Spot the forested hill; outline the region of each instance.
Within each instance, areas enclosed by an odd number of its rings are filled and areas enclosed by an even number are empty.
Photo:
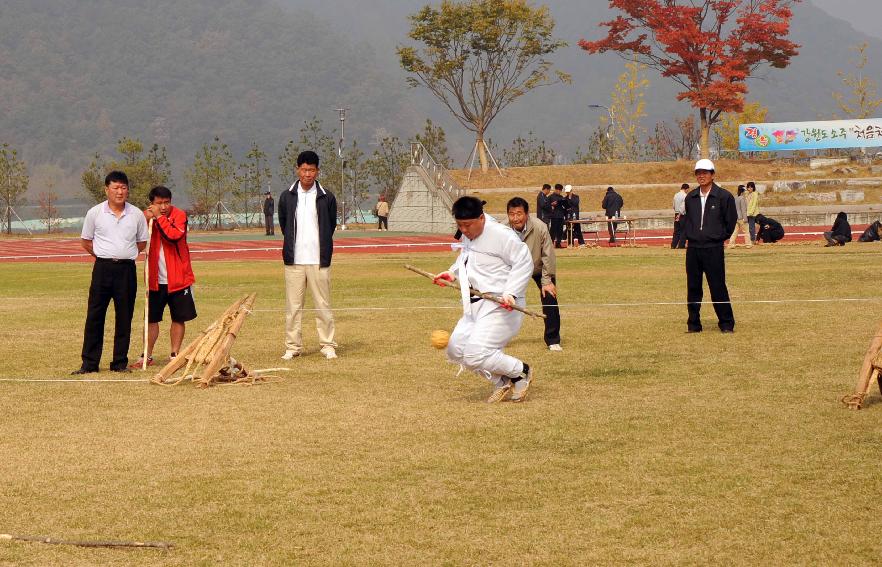
[[[254,140],[259,141],[274,162],[288,138],[295,137],[304,120],[316,114],[336,128],[336,105],[358,105],[360,112],[369,113],[379,125],[397,114],[397,88],[391,88],[369,47],[351,42],[308,11],[286,9],[269,0],[6,0],[0,3],[0,139],[20,149],[29,163],[54,162],[65,168],[82,167],[97,150],[107,155],[122,136],[138,136],[146,143],[156,142],[168,146],[173,163],[189,162],[200,145],[218,135],[239,154]]]
[[[394,48],[407,41],[408,17],[428,0],[2,0],[0,8],[0,138],[20,150],[37,182],[40,164],[57,164],[65,171],[57,187],[65,195],[77,194],[78,176],[95,152],[110,156],[118,139],[128,136],[167,146],[177,182],[183,186],[182,172],[201,145],[218,135],[240,159],[254,139],[268,155],[274,168],[286,141],[296,137],[305,120],[318,115],[330,132],[337,129],[337,105],[352,107],[346,131],[370,155],[376,132],[387,132],[405,139],[420,130],[427,116],[445,128],[452,158],[462,164],[475,141],[424,88],[407,88]],[[559,153],[571,158],[597,125],[601,114],[587,104],[609,104],[610,93],[625,63],[615,55],[590,56],[576,46],[580,38],[597,39],[602,33],[596,24],[611,17],[605,0],[536,0],[533,4],[547,4],[557,23],[555,34],[570,43],[553,56],[557,66],[573,75],[573,84],[547,87],[530,92],[499,115],[488,134],[500,149],[531,130]],[[882,45],[806,1],[795,5],[792,38],[803,46],[787,70],[764,70],[765,78],[750,81],[748,99],[769,107],[769,121],[809,120],[832,117],[836,109],[830,92],[842,88],[837,70],[853,71],[851,46],[869,40],[867,75],[882,82]],[[650,69],[644,126],[650,133],[657,122],[694,112],[685,104],[675,101],[676,85]]]

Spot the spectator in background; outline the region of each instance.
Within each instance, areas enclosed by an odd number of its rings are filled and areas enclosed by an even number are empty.
[[[128,365],[128,354],[137,288],[136,259],[146,246],[148,238],[147,222],[143,213],[135,206],[127,202],[129,194],[129,185],[127,175],[120,171],[111,171],[105,178],[106,200],[90,209],[86,214],[81,234],[81,246],[95,259],[91,276],[80,368],[71,373],[77,375],[98,372],[103,347],[105,320],[110,300],[114,302],[115,322],[113,355],[109,370],[116,372],[130,372]]]
[[[674,231],[671,244],[672,249],[681,249],[686,247],[686,241],[685,232],[683,228],[684,221],[683,216],[685,213],[685,202],[686,196],[690,189],[689,183],[683,183],[679,191],[675,194],[673,199],[674,219]]]
[[[547,206],[550,210],[549,219],[550,217],[550,229],[552,240],[553,238],[555,248],[561,248],[561,241],[564,235],[563,229],[565,221],[568,216],[568,201],[562,193],[563,185],[557,183],[554,187],[554,192],[548,197]]]
[[[170,358],[176,357],[181,348],[185,334],[186,322],[196,319],[197,315],[191,287],[195,281],[187,242],[188,220],[185,212],[171,205],[172,192],[164,186],[156,186],[148,194],[150,205],[144,212],[146,220],[155,219],[148,254],[149,289],[148,298],[148,342],[146,346],[147,366],[153,365],[153,351],[160,332],[159,323],[163,320],[164,308],[168,306],[171,320],[170,329]],[[142,356],[129,368],[142,369],[144,360]],[[267,220],[272,224],[272,216]]]
[[[537,202],[536,215],[537,219],[548,225],[549,221],[547,209],[547,204],[548,198],[551,192],[551,185],[546,183],[542,187],[537,196]]]
[[[746,247],[751,248],[753,243],[748,232],[746,224],[746,220],[747,202],[745,196],[745,186],[739,184],[735,198],[737,217],[735,229],[730,238],[728,247],[731,249],[735,247],[739,230],[743,233]]]
[[[572,185],[565,185],[564,192],[569,205],[568,214],[568,219],[573,220],[578,220],[580,217],[580,198],[574,191]],[[581,228],[581,224],[571,224],[569,229],[573,231],[573,236],[572,240],[574,244],[578,241],[580,246],[584,247],[585,243]]]
[[[880,230],[882,230],[882,224],[878,219],[871,224],[864,231],[859,238],[859,242],[875,242],[880,240]]]
[[[528,211],[528,203],[520,197],[515,197],[507,203],[508,224],[529,248],[534,266],[532,278],[539,289],[543,312],[546,316],[544,339],[550,351],[558,352],[563,350],[560,344],[560,316],[557,298],[556,277],[556,260],[554,248],[548,229],[544,224],[530,218]]]
[[[773,219],[760,214],[756,216],[756,223],[760,226],[757,235],[757,241],[765,243],[774,243],[784,238],[785,232],[781,224],[774,219]]]
[[[756,222],[756,218],[759,213],[759,195],[756,191],[755,182],[751,181],[746,184],[747,198],[747,209],[746,214],[751,243],[755,243],[757,238],[755,226]]]
[[[846,242],[851,242],[852,238],[852,231],[845,212],[839,212],[835,220],[831,230],[823,233],[824,237],[827,242],[826,247],[835,246],[844,246]]]
[[[379,195],[377,203],[375,207],[375,213],[378,218],[378,231],[388,231],[388,217],[390,208],[388,203],[386,200],[384,195]]]
[[[730,237],[737,219],[733,195],[714,182],[715,166],[710,159],[701,159],[695,165],[694,172],[699,186],[687,195],[684,218],[684,228],[688,242],[686,258],[687,292],[688,311],[687,332],[692,333],[702,332],[700,313],[703,296],[703,278],[706,278],[721,332],[730,333],[734,331],[735,321],[726,283],[724,251],[724,241]]]
[[[623,206],[623,198],[610,186],[608,188],[601,205],[605,212],[607,219],[616,218],[620,217]],[[608,223],[609,243],[616,243],[615,233],[618,223]]]
[[[265,219],[265,235],[274,235],[274,200],[270,191],[266,190],[263,207],[263,211]]]

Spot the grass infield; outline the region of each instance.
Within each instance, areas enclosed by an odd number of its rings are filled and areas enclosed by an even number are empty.
[[[459,315],[457,296],[400,267],[406,262],[435,272],[449,265],[453,254],[338,256],[332,277],[340,359],[326,362],[320,355],[311,314],[303,319],[307,351],[278,382],[255,387],[167,388],[139,383],[0,383],[0,533],[52,536],[59,539],[170,541],[173,551],[92,549],[0,541],[0,565],[574,564],[876,564],[882,550],[880,397],[874,386],[868,407],[856,413],[841,408],[837,399],[852,390],[862,357],[880,317],[877,246],[851,245],[839,250],[805,246],[739,249],[727,254],[728,279],[737,322],[735,335],[717,333],[711,307],[704,306],[704,334],[686,335],[686,306],[650,304],[685,300],[683,252],[660,249],[565,250],[559,257],[564,353],[545,351],[540,322],[528,320],[508,351],[534,365],[537,376],[526,404],[483,404],[490,384],[471,374],[461,374],[428,344],[432,329],[451,329]],[[6,264],[0,282],[0,378],[64,378],[78,366],[90,266],[77,264]],[[246,323],[232,354],[254,368],[283,367],[283,276],[280,262],[198,262],[195,294],[200,316],[189,337],[245,292],[257,291],[256,311]],[[156,355],[163,362],[168,354],[166,321]],[[834,298],[869,299],[863,302],[798,302]],[[528,302],[535,307],[539,292],[530,288]],[[131,357],[135,358],[141,341],[133,339]]]

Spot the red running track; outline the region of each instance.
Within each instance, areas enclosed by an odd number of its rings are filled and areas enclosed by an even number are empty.
[[[91,262],[91,257],[81,248],[79,239],[65,238],[15,238],[0,240],[0,262]],[[381,254],[449,251],[454,240],[451,236],[439,235],[419,235],[415,236],[351,237],[338,237],[335,241],[334,253]],[[282,241],[241,240],[237,241],[197,241],[189,243],[191,254],[195,260],[280,260]],[[829,227],[787,227],[788,232],[782,242],[823,242],[822,232]],[[671,232],[667,230],[639,230],[637,236],[637,244],[662,247],[670,245]],[[855,241],[865,227],[853,226]],[[607,245],[601,233],[601,245]]]

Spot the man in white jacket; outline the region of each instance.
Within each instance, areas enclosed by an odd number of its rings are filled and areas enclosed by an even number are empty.
[[[459,281],[464,313],[450,337],[447,348],[449,360],[488,378],[494,387],[487,403],[501,402],[510,391],[513,402],[523,401],[529,388],[533,374],[528,364],[506,354],[501,350],[517,335],[523,320],[523,314],[506,306],[525,306],[526,288],[533,274],[533,260],[529,249],[511,229],[487,218],[483,212],[482,202],[474,197],[462,197],[453,204],[453,213],[462,236],[461,253],[451,269],[436,275],[435,283]],[[469,295],[469,287],[501,297],[503,305]]]

